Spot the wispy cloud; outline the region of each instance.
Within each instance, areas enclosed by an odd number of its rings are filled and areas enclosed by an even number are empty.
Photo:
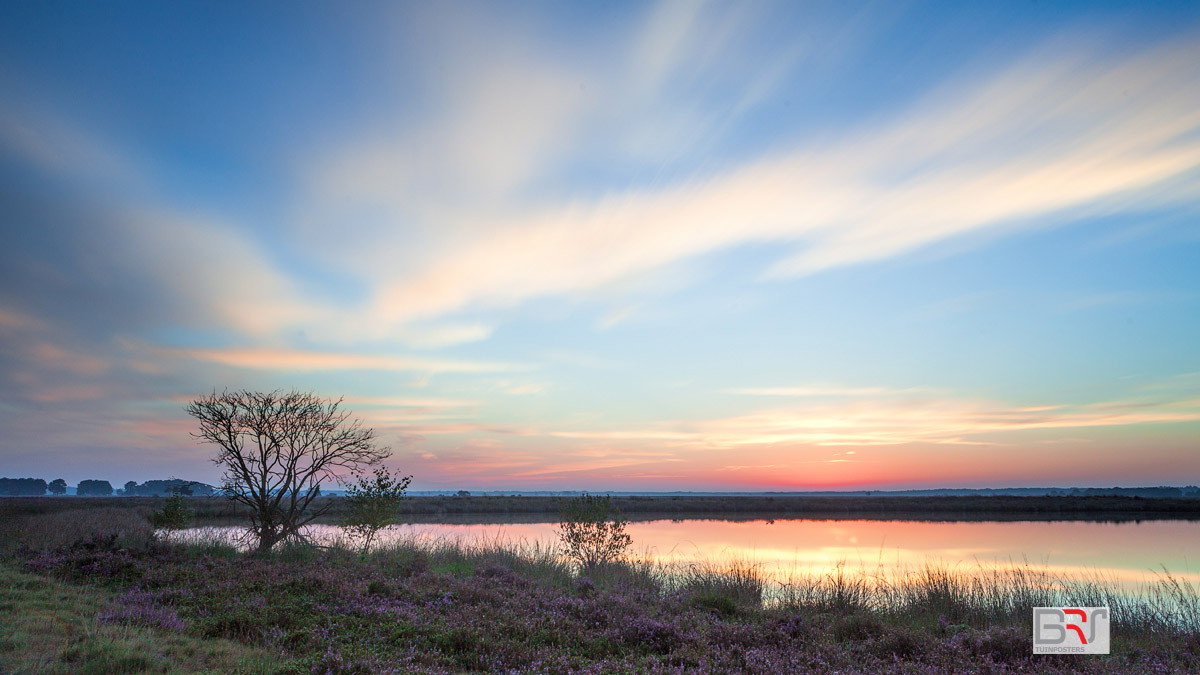
[[[760,410],[735,417],[709,420],[663,422],[650,428],[583,431],[556,431],[551,434],[563,438],[656,443],[668,446],[729,449],[753,446],[788,445],[839,446],[873,446],[924,443],[959,445],[984,445],[999,441],[999,434],[1032,430],[1090,428],[1200,421],[1200,400],[1185,398],[1166,401],[1108,401],[1085,405],[1010,406],[1000,403],[956,397],[912,396],[901,398],[864,393],[849,401]],[[848,395],[843,390],[835,396]]]
[[[928,393],[932,391],[927,388],[915,388],[855,387],[809,386],[805,387],[765,387],[737,388],[726,390],[727,393],[754,396],[807,397],[852,397],[898,395],[909,395],[917,393]]]
[[[5,216],[71,275],[50,274],[45,289],[31,284],[22,297],[27,315],[33,305],[43,326],[50,319],[79,323],[92,319],[97,307],[104,307],[126,331],[132,323],[200,327],[260,338],[290,329],[325,325],[330,305],[282,269],[269,245],[244,223],[199,212],[194,206],[176,205],[156,179],[156,166],[126,145],[115,143],[79,119],[70,124],[32,104],[19,111],[0,107],[0,150],[20,159],[31,173],[38,174],[51,198],[40,192],[19,196]],[[4,261],[14,278],[47,278],[42,261],[15,258]],[[71,303],[82,294],[91,299],[86,307]]]
[[[39,169],[61,176],[80,179],[91,182],[101,179],[108,185],[142,186],[140,172],[135,168],[127,150],[118,148],[49,109],[15,97],[0,107],[0,149],[22,158]],[[19,102],[24,105],[15,106]]]
[[[479,405],[476,401],[457,399],[423,397],[367,396],[347,396],[342,399],[347,405],[386,408],[438,408],[445,409],[467,407]]]
[[[43,322],[24,313],[13,309],[0,307],[0,328],[11,331],[26,330],[45,327]]]
[[[104,372],[109,368],[109,364],[103,359],[93,356],[67,350],[52,344],[42,343],[34,345],[29,351],[32,357],[43,368],[63,370],[83,375],[98,375]]]
[[[373,370],[392,371],[416,371],[434,373],[490,373],[523,370],[528,368],[516,364],[481,362],[416,357],[264,348],[246,348],[242,349],[164,349],[159,351],[167,355],[212,362],[244,369],[288,371],[292,372]]]
[[[851,129],[839,137],[801,143],[787,151],[675,179],[666,185],[632,187],[594,199],[529,203],[511,200],[501,216],[472,211],[469,205],[443,222],[471,222],[469,237],[456,235],[433,247],[439,255],[396,275],[380,275],[369,315],[397,325],[470,308],[511,306],[536,297],[580,294],[630,275],[705,253],[754,242],[782,242],[794,251],[763,270],[766,277],[793,277],[831,268],[894,257],[947,239],[982,232],[1004,232],[1101,213],[1137,211],[1194,197],[1198,186],[1185,178],[1200,165],[1200,77],[1193,66],[1200,58],[1194,36],[1135,54],[1064,42],[1053,43],[1006,68],[970,71],[916,104],[866,128]]]
[[[695,256],[765,241],[791,251],[762,270],[763,277],[788,277],[897,256],[953,237],[1036,226],[1045,219],[1144,209],[1196,196],[1197,185],[1185,177],[1200,164],[1200,78],[1192,66],[1200,57],[1193,35],[1137,54],[1059,40],[1003,68],[971,69],[910,107],[825,138],[801,140],[768,155],[724,161],[713,157],[663,179],[630,181],[599,194],[548,189],[560,172],[608,147],[652,147],[644,138],[669,139],[670,131],[688,127],[687,110],[702,110],[693,132],[655,151],[651,166],[694,144],[694,137],[719,134],[752,103],[718,106],[720,99],[769,100],[783,80],[778,72],[747,84],[739,67],[765,18],[753,11],[705,9],[691,3],[662,3],[649,13],[615,65],[548,56],[553,46],[527,25],[492,31],[489,16],[430,15],[426,28],[442,38],[425,45],[451,69],[429,92],[428,117],[370,126],[338,147],[316,149],[293,213],[293,248],[361,282],[362,293],[335,300],[279,265],[278,256],[239,223],[195,215],[148,196],[153,170],[87,135],[7,114],[0,122],[0,140],[33,162],[79,181],[121,182],[109,236],[141,244],[118,251],[113,262],[181,307],[245,336],[264,339],[301,331],[318,340],[347,344],[360,340],[400,339],[413,348],[436,349],[489,338],[495,324],[446,318],[463,310],[514,306],[539,297],[582,295]],[[326,225],[335,219],[347,235],[331,241]],[[636,120],[657,120],[649,133],[638,132]],[[609,327],[623,318],[618,310],[598,322]],[[457,49],[481,40],[495,49]],[[791,58],[774,53],[773,63],[789,64]]]
[[[490,337],[494,330],[494,326],[476,322],[470,323],[446,323],[433,325],[413,326],[407,326],[400,328],[397,332],[401,340],[409,346],[416,349],[436,349],[485,340]]]

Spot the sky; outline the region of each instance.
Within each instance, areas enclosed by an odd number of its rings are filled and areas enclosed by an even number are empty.
[[[124,481],[174,477],[218,483],[215,449],[197,442],[186,402],[214,391],[295,389],[335,398],[376,431],[416,490],[791,490],[1200,484],[1200,6],[1195,3],[682,2],[623,3],[3,2],[0,18],[0,475]]]

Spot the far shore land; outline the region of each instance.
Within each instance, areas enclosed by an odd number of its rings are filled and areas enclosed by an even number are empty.
[[[1088,520],[1117,521],[1161,519],[1200,519],[1200,498],[1151,498],[1112,496],[967,496],[873,497],[851,496],[824,497],[804,496],[613,496],[612,501],[623,517],[632,521],[671,519],[844,519],[944,521]],[[571,497],[555,496],[411,496],[401,506],[404,521],[422,523],[556,522],[560,509]],[[0,517],[60,512],[86,506],[128,508],[147,511],[160,507],[166,497],[13,497],[0,499]],[[188,504],[198,525],[227,520],[244,520],[249,513],[245,507],[220,496],[188,497]],[[313,506],[329,510],[318,522],[334,522],[340,515],[340,497],[320,498]]]

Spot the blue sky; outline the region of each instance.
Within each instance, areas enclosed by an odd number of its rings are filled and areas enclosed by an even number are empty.
[[[1200,483],[1200,46],[1200,10],[1192,3],[659,3],[169,3],[7,3],[0,11],[0,105],[0,474],[123,481],[175,476],[216,481],[211,451],[192,440],[184,403],[211,390],[297,388],[337,397],[380,432],[416,489],[788,489],[946,486]]]

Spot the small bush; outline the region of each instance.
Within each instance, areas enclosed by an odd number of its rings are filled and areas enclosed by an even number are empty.
[[[357,482],[348,486],[347,494],[344,498],[345,513],[340,526],[347,535],[360,543],[362,553],[366,553],[380,530],[399,521],[399,508],[406,496],[406,491],[412,477],[393,476],[386,467],[378,466],[372,476],[359,476]]]
[[[912,659],[922,656],[926,651],[927,647],[926,642],[916,632],[901,628],[890,628],[877,638],[871,646],[870,651],[877,656],[884,658],[891,658]]]
[[[731,596],[717,592],[710,591],[693,594],[690,599],[692,604],[700,609],[712,610],[721,615],[731,617],[738,614],[738,605]]]
[[[672,623],[662,621],[648,617],[640,616],[623,623],[618,630],[621,641],[625,644],[655,653],[666,654],[684,641],[679,629]]]
[[[791,639],[805,639],[811,637],[814,630],[812,625],[802,616],[793,614],[779,619],[776,624],[777,631],[781,635]]]
[[[186,505],[182,496],[174,495],[167,499],[162,509],[151,514],[150,521],[155,529],[165,531],[164,539],[169,540],[172,533],[186,528],[191,519],[191,511]]]
[[[864,640],[882,635],[885,630],[880,621],[874,617],[866,614],[855,613],[838,619],[833,625],[832,630],[833,636],[840,641],[857,641]]]
[[[152,595],[144,591],[132,590],[119,597],[117,607],[109,611],[99,614],[98,621],[103,624],[122,624],[148,626],[181,633],[186,627],[184,623],[173,610],[160,605]]]
[[[581,597],[587,598],[595,596],[595,585],[589,577],[580,576],[577,581],[574,588],[575,592]]]
[[[953,641],[962,644],[972,654],[977,657],[987,657],[996,662],[1028,661],[1031,657],[1031,635],[1014,628],[994,628],[984,631],[969,633],[960,633],[954,636]]]
[[[626,523],[612,505],[610,497],[585,494],[567,502],[561,510],[558,535],[565,547],[567,556],[587,570],[603,564],[623,560],[633,540],[625,531]]]

